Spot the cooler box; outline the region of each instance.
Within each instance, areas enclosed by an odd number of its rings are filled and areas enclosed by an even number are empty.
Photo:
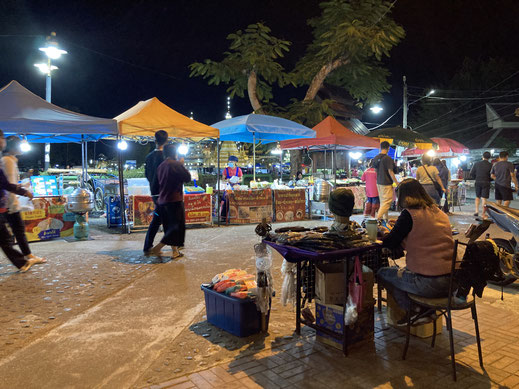
[[[207,321],[211,324],[232,334],[241,337],[246,337],[260,332],[261,328],[261,312],[257,310],[255,303],[248,299],[240,299],[228,296],[203,286],[201,288],[205,295],[205,300]]]

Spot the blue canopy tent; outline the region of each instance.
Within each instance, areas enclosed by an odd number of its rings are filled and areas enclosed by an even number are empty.
[[[103,137],[111,135],[116,136],[118,132],[116,120],[106,119],[81,114],[70,111],[50,103],[36,95],[14,80],[0,90],[0,127],[6,135],[20,135],[25,137],[28,141],[36,143],[82,143],[83,163],[83,170],[86,166],[86,142],[98,140]]]
[[[371,159],[378,155],[380,153],[380,149],[373,149],[365,153],[365,158],[367,159]],[[391,147],[390,148],[388,154],[392,159],[395,159],[395,149]]]
[[[236,117],[212,124],[211,126],[220,130],[220,141],[233,141],[238,142],[253,143],[253,177],[255,180],[255,148],[256,142],[269,143],[276,142],[284,140],[302,138],[315,138],[315,131],[298,123],[282,118],[272,116],[256,114],[249,114]]]

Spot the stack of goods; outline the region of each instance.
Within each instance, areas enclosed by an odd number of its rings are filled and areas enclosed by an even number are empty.
[[[371,244],[364,233],[363,229],[359,227],[357,223],[351,223],[350,228],[342,231],[327,231],[321,227],[317,227],[313,231],[303,227],[290,227],[285,230],[279,229],[272,233],[268,233],[266,239],[275,243],[297,247],[305,250],[318,252],[340,250],[366,246]]]
[[[184,193],[187,194],[198,194],[205,193],[205,189],[199,186],[184,186]]]
[[[225,294],[225,295],[242,299],[251,298],[256,297],[257,287],[255,279],[255,275],[249,274],[244,270],[238,269],[230,269],[222,273],[216,275],[209,286],[211,288],[216,292]]]

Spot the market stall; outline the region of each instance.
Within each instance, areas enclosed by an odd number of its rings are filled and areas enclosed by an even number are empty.
[[[169,137],[185,141],[219,140],[219,130],[189,118],[177,112],[155,97],[144,101],[142,101],[114,118],[118,125],[118,138],[123,139],[137,140],[142,139],[152,139],[156,131],[163,130],[167,132]],[[197,198],[186,198],[186,223],[208,222],[212,213],[211,208],[207,206],[212,203],[210,194]],[[126,208],[124,196],[121,209],[127,209],[128,214],[123,211],[121,219],[121,224],[124,231],[129,231],[130,224],[126,223],[137,213],[137,225],[142,225],[149,217],[151,206],[149,202],[138,202],[137,207],[131,202],[131,208]],[[119,180],[121,187],[120,194],[123,190],[123,181],[122,158],[123,150],[119,150]],[[193,207],[188,215],[187,206]],[[216,183],[220,181],[218,175]],[[139,215],[142,209],[143,214]]]
[[[93,141],[117,133],[117,125],[115,121],[81,114],[70,111],[48,102],[26,89],[16,81],[12,81],[0,90],[0,127],[6,135],[17,135],[32,143],[82,143],[83,165],[81,185],[86,182],[86,147],[87,141]],[[22,212],[22,216],[26,223],[27,236],[29,241],[50,239],[58,237],[64,237],[73,235],[72,227],[75,220],[75,215],[65,212],[66,198],[60,196],[64,195],[62,182],[55,176],[32,177],[31,186],[35,197],[32,201],[31,211]]]

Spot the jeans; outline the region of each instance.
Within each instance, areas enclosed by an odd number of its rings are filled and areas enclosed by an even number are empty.
[[[173,246],[184,246],[185,234],[185,220],[184,201],[168,203],[160,206],[160,214],[162,218],[164,227],[164,236],[161,241],[162,244]]]
[[[5,215],[7,220],[16,239],[16,241],[23,255],[26,256],[31,254],[31,250],[30,250],[25,231],[25,224],[21,216],[20,212],[16,212],[14,213],[8,213]]]
[[[158,205],[155,205],[155,208],[152,220],[148,228],[146,235],[144,244],[143,251],[149,251],[153,246],[154,240],[157,233],[160,227],[163,223],[162,218],[160,214],[160,210]]]
[[[448,294],[450,278],[450,274],[439,276],[424,276],[410,271],[406,268],[390,267],[382,267],[377,273],[378,282],[382,284],[393,297],[399,306],[406,311],[409,309],[409,299],[407,293],[410,293],[429,298],[435,298],[446,297]]]
[[[0,246],[2,250],[8,259],[18,268],[20,268],[26,264],[26,259],[25,261],[24,255],[17,250],[12,247],[14,242],[13,237],[7,228],[7,220],[4,213],[0,213]]]

